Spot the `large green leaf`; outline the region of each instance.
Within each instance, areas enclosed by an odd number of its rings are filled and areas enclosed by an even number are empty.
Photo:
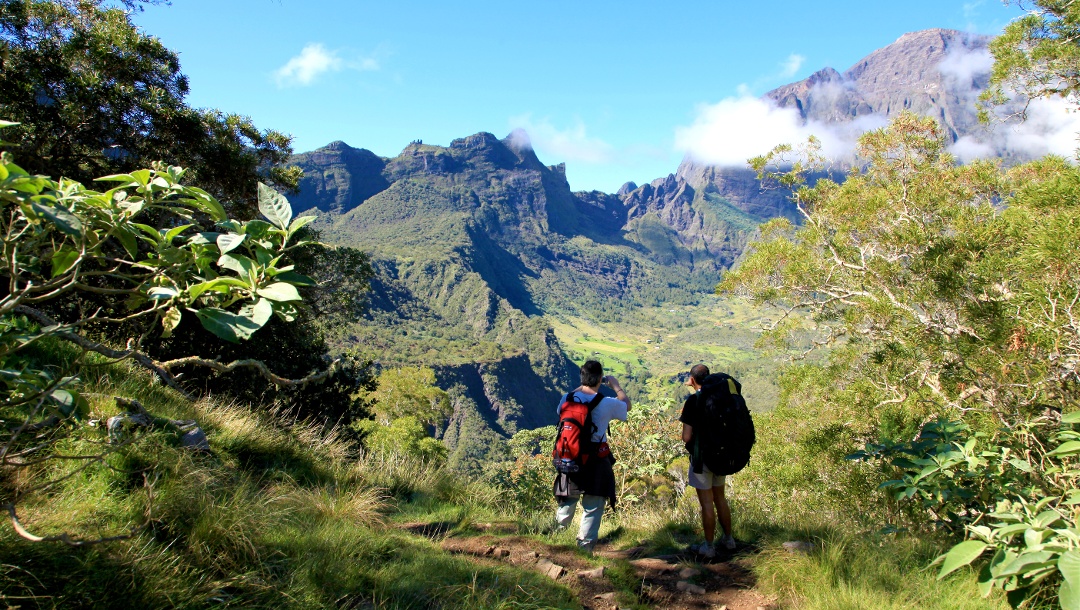
[[[961,543],[953,547],[946,555],[940,571],[938,575],[939,579],[943,578],[950,573],[964,566],[968,565],[980,556],[988,546],[985,542],[970,540]]]
[[[258,295],[277,302],[299,301],[301,298],[295,286],[285,282],[277,282],[257,290]]]
[[[179,295],[179,291],[173,287],[165,286],[151,287],[147,292],[147,297],[152,300],[167,300],[175,297]]]
[[[1016,558],[1001,568],[997,574],[998,578],[1017,575],[1024,575],[1047,566],[1054,564],[1054,553],[1046,551],[1020,553]]]
[[[183,199],[179,202],[191,205],[210,215],[213,220],[218,221],[226,220],[227,215],[223,206],[217,199],[202,189],[188,186],[185,191],[195,196],[190,199]]]
[[[65,245],[53,253],[51,264],[51,273],[54,278],[68,271],[75,265],[79,258],[79,251],[69,245]]]
[[[1080,588],[1080,551],[1073,549],[1063,553],[1059,558],[1058,563],[1058,568],[1065,580]]]
[[[216,239],[216,243],[221,253],[224,254],[236,248],[246,239],[246,235],[233,234],[219,234]]]
[[[259,210],[269,221],[282,230],[287,230],[292,216],[292,209],[287,199],[282,195],[270,187],[260,182],[258,188]]]
[[[261,326],[256,324],[252,319],[217,308],[204,308],[193,311],[205,329],[221,338],[234,343],[250,338]]]
[[[1080,441],[1069,441],[1062,444],[1048,454],[1050,455],[1057,456],[1064,456],[1080,454]]]
[[[133,260],[138,257],[138,246],[137,235],[125,226],[116,226],[113,234],[117,237],[124,249]]]
[[[1063,578],[1063,582],[1059,590],[1059,602],[1062,608],[1072,610],[1080,610],[1080,551],[1073,549],[1062,554],[1058,560],[1057,567]]]
[[[235,278],[227,277],[221,277],[192,285],[187,288],[188,295],[193,301],[207,291],[215,291],[224,293],[228,293],[231,287],[245,288],[249,287],[247,283]]]
[[[248,303],[240,309],[240,315],[248,318],[260,328],[268,321],[273,314],[273,305],[269,300],[261,298],[253,303]]]
[[[315,286],[318,282],[307,276],[290,270],[277,273],[274,277],[279,280],[287,282],[294,285],[303,286]]]
[[[256,263],[249,258],[245,256],[237,254],[223,254],[218,260],[218,266],[232,271],[245,278],[253,277],[256,267]]]
[[[1080,411],[1075,411],[1070,413],[1063,415],[1061,419],[1062,423],[1075,424],[1080,423]]]
[[[45,205],[31,200],[30,204],[32,208],[36,213],[50,221],[57,229],[66,234],[75,237],[81,236],[82,232],[82,224],[79,218],[66,209],[60,206],[51,206]]]

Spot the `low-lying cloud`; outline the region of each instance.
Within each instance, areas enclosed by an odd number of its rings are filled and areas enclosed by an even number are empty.
[[[322,75],[347,69],[359,71],[374,71],[380,68],[378,61],[370,57],[364,57],[348,60],[342,58],[339,52],[326,49],[322,44],[312,43],[304,47],[298,55],[291,58],[282,66],[274,72],[275,81],[279,88],[299,86],[308,86],[314,84]]]
[[[554,126],[548,119],[534,120],[530,114],[526,114],[510,118],[510,124],[513,129],[512,138],[517,145],[541,149],[546,154],[564,161],[597,164],[612,162],[616,154],[615,147],[600,138],[589,136],[583,122],[579,118],[570,128],[560,129]]]
[[[851,160],[859,136],[866,131],[887,125],[885,114],[864,114],[849,120],[807,120],[795,107],[779,107],[772,99],[752,97],[741,87],[739,95],[699,106],[693,124],[675,129],[675,148],[700,163],[732,167],[745,167],[748,158],[766,153],[781,144],[800,145],[812,135],[820,139],[825,157],[841,163]],[[1049,153],[1073,157],[1078,146],[1077,135],[1080,131],[1080,115],[1063,99],[1032,100],[1028,106],[1024,122],[1013,121],[982,127],[976,120],[978,96],[987,85],[993,60],[987,48],[955,45],[937,66],[941,76],[939,93],[956,100],[950,115],[951,125],[963,134],[949,149],[964,163],[978,158],[1001,157],[1020,160],[1036,158]],[[816,85],[806,94],[816,108],[829,107],[837,100],[858,96],[855,82],[831,80]],[[999,110],[1002,116],[1017,112],[1024,107],[1018,102]],[[787,64],[793,72],[799,69],[803,58],[792,54]]]
[[[675,147],[699,162],[717,166],[745,167],[749,158],[763,154],[782,144],[801,144],[813,135],[820,140],[823,154],[832,159],[843,159],[851,156],[858,136],[865,131],[884,125],[884,119],[873,116],[863,117],[851,122],[828,124],[816,121],[805,121],[796,108],[780,107],[770,99],[743,96],[724,99],[716,104],[700,106],[693,125],[676,128]]]

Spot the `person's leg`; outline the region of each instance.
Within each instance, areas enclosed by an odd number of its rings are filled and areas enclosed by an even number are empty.
[[[706,489],[696,489],[697,494],[701,510],[701,518],[706,542],[712,544],[715,533],[716,515],[714,511],[714,506],[713,493],[715,488],[708,488]]]
[[[573,519],[578,501],[578,497],[572,497],[559,502],[556,516],[558,525],[560,529],[568,527]]]
[[[718,514],[721,527],[725,536],[733,536],[730,509],[725,496],[725,482],[724,477],[718,477],[719,485],[715,486],[711,489],[712,498],[715,504],[717,514]]]
[[[581,545],[591,549],[598,539],[600,525],[605,506],[606,498],[602,496],[597,496],[584,494],[581,498],[583,513],[578,536]]]

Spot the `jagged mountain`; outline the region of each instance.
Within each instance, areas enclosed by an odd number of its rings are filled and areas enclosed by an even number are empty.
[[[785,192],[763,189],[750,169],[709,166],[686,159],[676,172],[645,185],[626,183],[616,194],[570,191],[563,165],[543,165],[521,131],[501,139],[486,132],[455,140],[445,147],[415,142],[391,159],[338,142],[293,158],[306,171],[294,207],[320,210],[323,238],[371,252],[377,271],[370,317],[358,323],[343,341],[361,347],[385,363],[433,365],[454,398],[455,414],[442,430],[459,463],[469,463],[489,440],[550,422],[550,411],[560,392],[575,382],[575,370],[548,324],[545,313],[606,320],[631,316],[640,305],[692,303],[713,288],[722,270],[735,261],[760,222],[780,215],[799,220]],[[944,29],[908,34],[841,73],[826,67],[805,80],[770,91],[765,98],[780,107],[796,108],[803,120],[823,125],[881,123],[904,108],[939,118],[954,142],[977,131],[973,99],[986,80],[982,64],[987,40]]]
[[[481,132],[442,147],[413,142],[394,158],[385,159],[340,142],[294,157],[306,174],[294,207],[321,211],[320,228],[326,240],[349,245],[371,253],[377,270],[370,319],[358,323],[345,342],[360,345],[385,363],[424,363],[439,368],[441,381],[455,392],[457,412],[447,426],[447,440],[471,453],[459,432],[481,426],[500,435],[549,423],[551,409],[561,392],[576,383],[576,366],[569,362],[542,315],[555,312],[596,319],[627,316],[640,304],[690,303],[711,290],[760,219],[747,216],[714,193],[699,192],[670,178],[625,194],[572,193],[565,177],[565,167],[541,164],[521,132],[500,139]]]

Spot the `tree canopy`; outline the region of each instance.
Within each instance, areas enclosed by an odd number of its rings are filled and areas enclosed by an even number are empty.
[[[17,144],[13,150],[29,173],[65,177],[84,182],[103,175],[127,172],[160,160],[187,168],[191,178],[224,203],[232,215],[249,219],[256,214],[255,182],[261,180],[283,190],[295,189],[301,174],[298,168],[285,166],[291,153],[290,137],[272,130],[260,130],[245,116],[189,107],[184,99],[188,92],[188,79],[181,73],[178,56],[159,41],[136,28],[124,8],[103,0],[79,1],[4,0],[0,5],[0,117],[21,123],[8,137]]]

